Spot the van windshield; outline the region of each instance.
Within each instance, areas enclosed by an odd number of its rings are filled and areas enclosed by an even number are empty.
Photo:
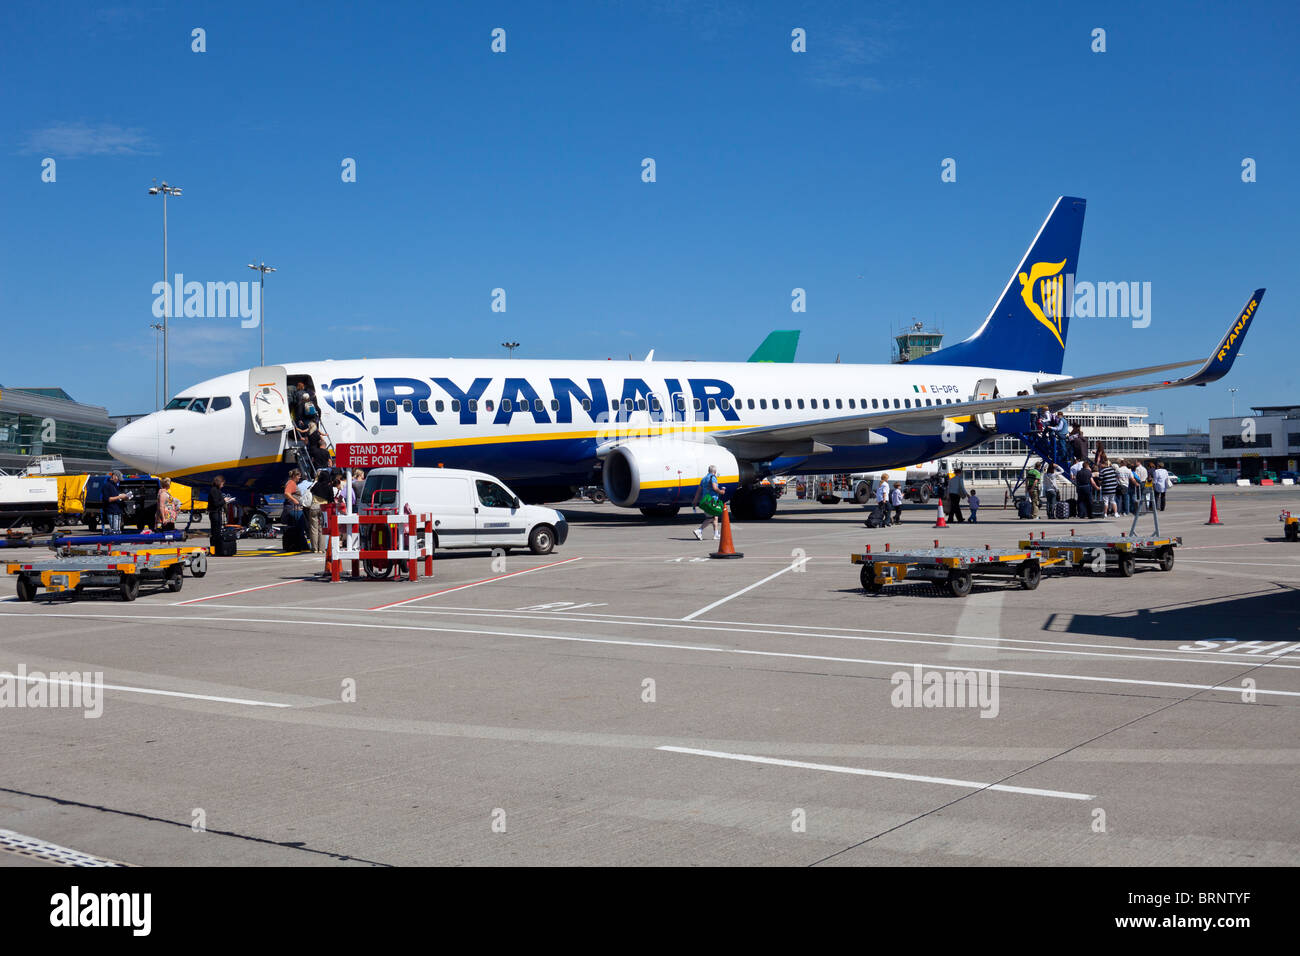
[[[361,499],[358,503],[358,507],[394,507],[396,503],[397,476],[393,474],[372,474],[367,476],[362,490]]]

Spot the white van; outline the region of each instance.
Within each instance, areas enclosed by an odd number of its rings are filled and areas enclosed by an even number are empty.
[[[435,548],[495,548],[528,547],[534,554],[547,554],[566,541],[568,530],[567,522],[560,512],[546,507],[525,504],[495,477],[480,472],[440,468],[405,467],[374,469],[367,474],[357,509],[362,515],[375,508],[391,512],[434,515]]]

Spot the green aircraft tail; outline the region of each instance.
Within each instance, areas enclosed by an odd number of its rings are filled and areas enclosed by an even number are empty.
[[[799,330],[779,330],[771,332],[749,358],[749,362],[791,363],[794,361],[800,332]]]

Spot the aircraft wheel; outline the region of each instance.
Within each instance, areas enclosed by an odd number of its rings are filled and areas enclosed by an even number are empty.
[[[751,517],[755,520],[770,520],[776,512],[777,508],[776,496],[770,490],[760,489],[751,496],[750,503]]]

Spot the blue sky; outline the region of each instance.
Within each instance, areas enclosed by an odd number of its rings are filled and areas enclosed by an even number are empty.
[[[802,361],[887,362],[891,331],[916,316],[961,339],[980,323],[1057,195],[1088,198],[1079,280],[1152,282],[1152,324],[1136,330],[1124,319],[1078,319],[1072,324],[1065,371],[1078,374],[1204,356],[1255,287],[1270,290],[1232,376],[1217,386],[1148,396],[1145,403],[1175,431],[1228,411],[1228,386],[1238,386],[1237,407],[1300,401],[1296,370],[1297,67],[1300,13],[1289,3],[1126,5],[626,2],[599,4],[201,4],[124,7],[7,3],[0,15],[0,202],[0,305],[8,353],[0,383],[56,384],[117,414],[154,408],[153,283],[161,278],[161,202],[145,192],[155,177],[182,185],[185,196],[169,204],[171,270],[200,281],[244,281],[257,258],[276,266],[266,291],[268,361],[380,355],[501,356],[500,341],[519,340],[518,357],[643,357],[743,360],[771,328],[802,328]],[[258,334],[229,319],[173,320],[172,388],[258,362]],[[808,312],[791,314],[792,288],[807,289]],[[940,161],[957,160],[957,182],[940,182]],[[1241,182],[1242,158],[1256,159],[1258,182]],[[807,53],[791,52],[793,28],[807,30]],[[1092,28],[1106,29],[1106,53],[1090,51]],[[641,182],[642,158],[656,159],[657,182]],[[357,160],[357,182],[340,181],[343,158]],[[192,28],[205,29],[207,53],[191,52]],[[489,50],[494,27],[506,29],[506,53]],[[495,287],[506,289],[507,312],[489,310]],[[43,158],[56,159],[56,182],[41,182]]]

